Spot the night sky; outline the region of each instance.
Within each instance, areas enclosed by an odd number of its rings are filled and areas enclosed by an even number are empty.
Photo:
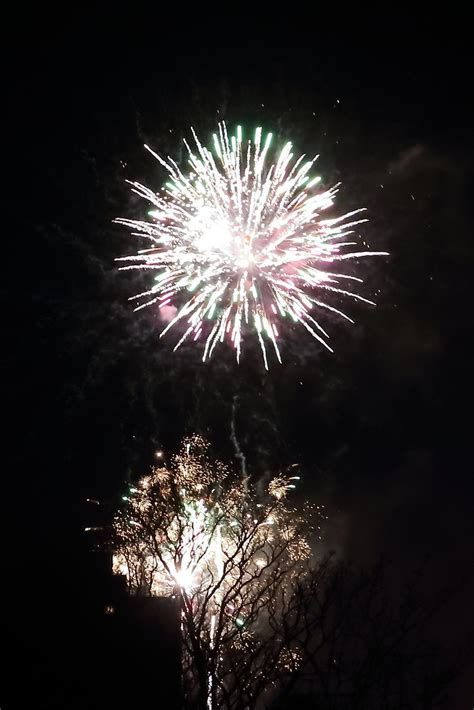
[[[426,559],[426,590],[434,595],[472,566],[473,540],[471,287],[473,268],[473,147],[468,44],[456,33],[414,28],[347,40],[342,36],[290,46],[216,46],[214,41],[179,41],[165,48],[149,26],[143,38],[110,30],[54,29],[38,33],[30,20],[17,43],[12,38],[4,81],[6,125],[3,134],[4,176],[9,181],[2,243],[7,252],[3,281],[4,481],[4,583],[9,601],[3,607],[9,675],[5,708],[14,707],[19,685],[33,685],[38,676],[54,678],[58,648],[73,655],[91,643],[82,629],[98,596],[100,571],[91,540],[82,530],[96,514],[84,501],[96,497],[114,506],[128,482],[148,470],[158,447],[172,453],[183,436],[196,431],[208,437],[217,455],[235,462],[230,434],[232,403],[236,397],[236,431],[252,475],[259,481],[295,462],[301,466],[299,495],[327,505],[329,520],[322,547],[361,565],[387,554],[400,581]],[[376,297],[377,307],[345,302],[355,326],[330,317],[325,319],[335,353],[328,353],[301,328],[291,333],[282,347],[283,367],[274,362],[265,373],[258,350],[250,344],[239,367],[231,350],[222,346],[205,365],[195,344],[172,353],[173,337],[159,340],[159,319],[153,308],[136,314],[127,299],[147,284],[147,276],[118,272],[115,258],[132,252],[136,244],[114,217],[142,217],[146,206],[130,194],[125,178],[159,187],[165,175],[143,148],[145,141],[159,152],[182,157],[182,142],[192,124],[205,142],[220,120],[273,132],[278,144],[291,139],[300,152],[320,153],[319,171],[328,186],[342,180],[336,207],[340,213],[365,205],[369,213],[363,236],[372,249],[390,251],[390,257],[363,261],[364,295]],[[438,632],[446,645],[473,624],[470,584],[446,612]],[[457,685],[457,707],[471,707],[473,687],[466,672]],[[34,707],[42,709],[45,692],[42,679]]]

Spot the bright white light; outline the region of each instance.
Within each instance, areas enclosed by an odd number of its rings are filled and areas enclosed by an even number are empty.
[[[177,583],[179,587],[186,591],[190,591],[193,586],[193,574],[187,567],[176,572],[174,576]]]

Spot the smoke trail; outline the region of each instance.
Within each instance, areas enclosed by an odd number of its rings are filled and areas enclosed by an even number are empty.
[[[241,475],[244,488],[246,491],[249,478],[246,467],[246,459],[245,455],[240,447],[237,437],[236,432],[235,420],[236,416],[238,397],[238,395],[234,395],[232,402],[231,431],[230,438],[233,444],[235,452],[235,458],[240,459]]]

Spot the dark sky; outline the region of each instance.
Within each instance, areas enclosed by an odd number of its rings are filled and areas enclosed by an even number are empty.
[[[428,556],[428,584],[435,592],[471,564],[473,548],[471,284],[473,261],[472,225],[473,147],[468,44],[456,29],[405,27],[361,34],[299,40],[299,44],[216,46],[214,37],[200,44],[177,37],[173,45],[163,47],[151,26],[141,35],[104,29],[36,26],[32,19],[7,50],[5,89],[4,171],[9,187],[2,243],[7,250],[4,290],[4,445],[9,636],[14,664],[34,656],[60,635],[64,617],[78,629],[96,592],[94,561],[82,530],[87,521],[86,496],[117,501],[128,478],[146,471],[158,446],[172,452],[182,436],[196,430],[208,436],[218,454],[232,460],[230,425],[233,396],[238,395],[236,423],[240,443],[256,479],[298,461],[302,472],[301,493],[328,506],[330,519],[324,543],[360,564],[386,552],[401,576]],[[194,345],[173,354],[168,342],[159,339],[155,312],[133,314],[127,299],[137,291],[144,278],[117,272],[114,260],[135,246],[123,228],[111,223],[116,216],[141,216],[145,207],[133,198],[123,180],[135,179],[159,186],[163,176],[142,145],[146,141],[159,152],[181,156],[181,142],[192,124],[205,139],[220,120],[273,131],[278,142],[291,139],[299,150],[321,154],[319,169],[328,185],[341,180],[339,210],[368,207],[367,241],[373,249],[390,251],[390,257],[361,264],[367,296],[376,295],[377,308],[348,304],[356,326],[326,320],[335,354],[324,352],[304,331],[292,333],[283,349],[284,365],[264,371],[257,352],[250,347],[240,367],[224,347],[204,366]],[[446,625],[455,630],[473,623],[467,595],[449,614]],[[458,697],[469,698],[466,678]]]

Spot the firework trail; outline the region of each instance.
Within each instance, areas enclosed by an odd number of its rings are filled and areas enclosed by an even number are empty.
[[[265,366],[268,370],[267,346],[270,342],[280,363],[281,357],[278,342],[283,321],[288,320],[302,326],[329,350],[328,337],[313,311],[328,310],[351,322],[350,317],[327,301],[327,297],[336,294],[372,304],[370,300],[352,291],[346,282],[362,283],[362,278],[338,271],[338,262],[387,253],[358,250],[353,237],[355,227],[366,220],[360,218],[361,208],[338,217],[323,218],[323,214],[333,203],[340,184],[327,189],[318,189],[321,177],[310,175],[316,159],[306,160],[304,154],[295,160],[291,142],[286,143],[273,162],[268,158],[272,133],[263,138],[261,127],[256,129],[254,139],[244,142],[241,127],[230,138],[223,122],[214,139],[214,152],[203,146],[194,131],[195,151],[184,141],[188,152],[189,172],[184,173],[172,158],[163,159],[146,145],[148,150],[168,172],[170,179],[158,193],[137,182],[131,182],[133,192],[146,199],[153,207],[149,221],[119,218],[115,220],[151,242],[151,247],[118,260],[129,262],[123,269],[146,269],[158,272],[151,288],[133,297],[139,304],[136,310],[155,304],[171,317],[161,336],[181,322],[182,328],[175,350],[187,340],[204,341],[203,361],[211,356],[218,342],[229,341],[235,349],[238,362],[244,338],[251,331],[258,338]]]
[[[236,417],[238,399],[238,395],[234,395],[232,402],[231,427],[231,431],[230,438],[234,447],[234,456],[240,460],[240,464],[242,483],[246,489],[249,478],[247,473],[246,456],[241,448],[237,437],[235,421]]]

